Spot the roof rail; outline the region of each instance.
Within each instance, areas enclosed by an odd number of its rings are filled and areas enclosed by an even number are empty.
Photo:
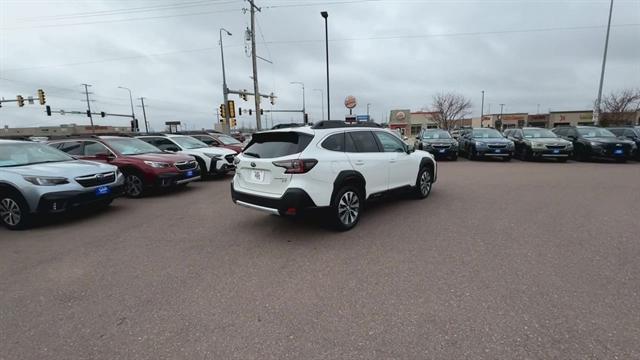
[[[299,127],[305,126],[307,124],[299,123],[280,123],[282,124],[278,124],[274,125],[271,129],[273,130],[278,129],[288,128]]]
[[[381,125],[374,122],[364,122],[348,123],[344,121],[336,120],[328,120],[324,121],[321,121],[314,124],[311,128],[314,129],[321,129],[344,128],[365,127],[372,128],[381,128]]]
[[[111,136],[128,137],[132,137],[136,135],[132,133],[100,133],[98,134],[74,134],[62,135],[58,135],[46,136],[51,140],[74,139],[86,139],[99,138],[102,136]]]

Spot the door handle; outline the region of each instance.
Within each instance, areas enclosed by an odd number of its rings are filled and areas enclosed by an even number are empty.
[[[355,165],[364,165],[365,163],[365,162],[361,160],[357,160],[353,163],[355,163]]]
[[[398,161],[396,159],[392,159],[388,161],[391,163],[394,163]]]

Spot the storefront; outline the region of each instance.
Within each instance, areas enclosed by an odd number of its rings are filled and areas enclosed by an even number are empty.
[[[549,122],[548,115],[544,114],[537,114],[535,115],[528,115],[527,124],[527,126],[532,127],[547,128]]]
[[[593,112],[590,110],[584,110],[582,111],[571,111],[551,112],[549,116],[549,127],[567,126],[590,125],[594,125],[593,118]]]

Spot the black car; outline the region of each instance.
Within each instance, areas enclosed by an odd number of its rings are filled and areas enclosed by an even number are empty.
[[[632,157],[632,155],[635,151],[636,146],[634,142],[627,140],[620,139],[607,129],[591,126],[564,126],[553,129],[555,134],[573,143],[574,149],[574,156],[577,160],[584,161],[594,158],[603,158],[612,159],[619,162],[624,162]]]
[[[498,130],[491,128],[474,128],[461,134],[459,148],[461,153],[464,153],[471,160],[488,157],[499,158],[509,162],[514,155],[515,147],[514,142],[506,138]]]
[[[570,141],[560,138],[554,133],[547,129],[532,127],[526,127],[519,129],[510,129],[504,132],[506,136],[515,143],[515,155],[523,160],[544,159],[556,159],[561,162],[565,161],[572,155],[573,149],[573,145]]]
[[[636,144],[635,159],[640,162],[640,126],[631,126],[627,127],[606,128],[615,135],[622,139],[626,139],[632,141]]]
[[[458,143],[447,131],[439,129],[424,129],[416,139],[415,145],[416,149],[427,151],[438,158],[448,158],[455,161],[458,156]]]

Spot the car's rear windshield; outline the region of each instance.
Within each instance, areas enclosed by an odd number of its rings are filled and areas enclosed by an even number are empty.
[[[257,158],[275,158],[289,155],[299,153],[305,149],[313,137],[312,135],[295,132],[266,132],[262,133],[254,134],[250,142],[243,152],[244,155]]]

